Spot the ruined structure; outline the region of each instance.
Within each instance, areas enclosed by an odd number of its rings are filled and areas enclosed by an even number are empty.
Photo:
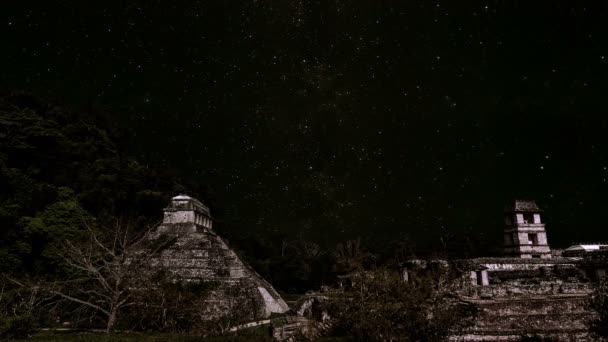
[[[592,332],[591,325],[598,315],[590,306],[590,299],[598,281],[608,275],[608,246],[599,244],[581,244],[553,254],[547,241],[545,226],[541,220],[541,211],[535,202],[516,200],[505,211],[505,257],[495,257],[455,260],[410,260],[402,264],[401,274],[404,282],[428,281],[429,273],[439,278],[436,284],[449,284],[454,302],[472,304],[478,309],[473,326],[454,334],[449,340],[477,342],[486,341],[519,341],[524,337],[536,337],[553,341],[597,341]],[[296,303],[291,316],[275,320],[271,323],[275,340],[294,341],[298,334],[316,337],[331,328],[332,320],[321,308],[322,298],[328,298],[328,293],[318,292],[302,298],[301,303]],[[346,291],[342,280],[337,288]],[[314,312],[315,306],[320,314],[312,315],[306,312]],[[349,279],[350,275],[340,280]]]
[[[573,245],[566,249],[562,251],[561,255],[565,257],[583,257],[589,253],[592,252],[607,249],[608,245],[604,244],[594,243],[585,243]]]
[[[337,293],[324,287],[321,293],[316,292],[304,295],[293,305],[288,315],[272,319],[270,323],[271,333],[274,339],[278,341],[293,342],[305,340],[313,341],[327,335],[332,331],[335,321],[328,313],[328,305],[331,301],[332,292]]]
[[[463,336],[463,341],[517,341],[523,336],[540,336],[561,341],[590,341],[590,323],[595,314],[588,306],[589,295],[592,293],[594,276],[587,271],[583,260],[574,260],[566,258],[536,259],[508,258],[482,258],[478,259],[462,260],[457,262],[463,271],[459,294],[460,298],[476,305],[479,310],[475,325]]]
[[[441,275],[447,277],[453,277],[449,283],[454,284],[458,300],[475,305],[478,310],[474,325],[462,333],[451,338],[456,341],[518,341],[525,336],[536,336],[557,341],[594,341],[591,331],[591,322],[597,315],[589,306],[589,300],[598,276],[605,274],[605,259],[596,256],[593,263],[581,258],[559,258],[547,259],[525,258],[481,258],[449,261],[435,260],[428,261],[412,260],[404,264],[404,280],[411,281],[426,270],[440,267],[445,270]]]
[[[211,292],[205,301],[208,312],[207,319],[238,312],[245,319],[254,319],[268,316],[273,313],[285,313],[289,308],[272,286],[239,258],[213,229],[213,219],[208,208],[196,199],[184,195],[180,195],[173,198],[164,212],[163,222],[149,238],[151,243],[165,246],[160,255],[154,262],[167,269],[175,281],[211,284]]]
[[[506,257],[467,259],[450,262],[451,274],[457,274],[458,298],[475,305],[479,309],[475,324],[461,336],[454,336],[454,340],[473,341],[518,341],[524,336],[537,336],[559,341],[595,341],[591,333],[591,322],[597,315],[588,305],[596,282],[605,275],[608,268],[608,250],[595,245],[573,246],[561,255],[557,254],[552,257],[546,236],[545,225],[541,222],[540,209],[535,202],[516,200],[505,211],[505,222],[504,237]],[[404,265],[404,281],[411,279],[420,270],[426,268],[429,263],[413,259]]]
[[[544,223],[541,222],[541,210],[534,201],[515,200],[513,203],[505,208],[505,224],[504,235],[505,255],[522,258],[551,258],[551,251],[548,245],[546,232]]]
[[[589,305],[591,296],[598,281],[608,275],[608,246],[599,244],[586,244],[576,245],[563,251],[552,252],[547,241],[545,226],[541,219],[542,212],[535,202],[516,200],[506,208],[504,235],[506,256],[456,260],[410,260],[402,264],[401,274],[404,282],[419,281],[428,281],[428,273],[448,281],[437,281],[437,284],[449,284],[455,302],[473,304],[477,309],[474,326],[452,336],[452,341],[519,341],[524,337],[546,338],[552,341],[594,341],[598,339],[592,333],[591,325],[598,315]],[[301,303],[296,303],[291,316],[275,320],[272,324],[274,337],[278,340],[293,341],[298,334],[317,336],[328,330],[332,322],[331,317],[325,315],[323,310],[317,310],[317,315],[306,314],[312,308],[319,308],[323,298],[328,298],[328,293],[318,292],[302,298]],[[337,288],[344,290],[344,284],[341,280]],[[350,279],[350,275],[340,279]]]

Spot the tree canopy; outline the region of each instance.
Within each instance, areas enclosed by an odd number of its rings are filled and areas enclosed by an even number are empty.
[[[57,272],[59,264],[55,257],[58,243],[77,237],[85,219],[94,218],[103,222],[113,216],[127,215],[143,220],[157,220],[168,197],[175,192],[185,190],[174,175],[169,175],[164,170],[154,169],[125,155],[120,146],[120,132],[104,126],[87,113],[70,112],[28,95],[13,95],[0,97],[0,186],[3,190],[0,194],[0,270],[7,271]]]

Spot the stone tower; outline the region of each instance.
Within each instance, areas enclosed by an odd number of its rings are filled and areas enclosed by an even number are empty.
[[[505,256],[524,258],[551,258],[551,251],[547,241],[545,226],[541,221],[541,211],[534,201],[524,200],[515,200],[512,204],[506,207],[505,212],[505,225],[504,234]]]
[[[212,229],[213,223],[210,213],[209,208],[207,207],[198,200],[185,195],[178,195],[180,196],[173,197],[167,208],[164,209],[164,213],[163,224],[159,227],[161,231],[174,228],[176,224],[184,223],[184,227],[188,227],[194,231],[196,231],[196,227],[207,229]]]
[[[173,198],[164,212],[164,219],[157,229],[148,237],[153,243],[165,246],[154,263],[167,269],[175,281],[187,283],[207,283],[213,285],[211,292],[205,300],[207,313],[205,319],[211,319],[237,313],[241,315],[245,314],[250,319],[266,317],[273,313],[285,313],[289,308],[273,287],[239,257],[213,229],[213,221],[208,207],[196,199],[185,195],[180,195]]]

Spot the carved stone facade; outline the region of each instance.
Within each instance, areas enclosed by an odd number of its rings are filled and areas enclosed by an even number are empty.
[[[164,211],[164,221],[149,238],[151,243],[166,244],[159,257],[154,261],[168,270],[176,281],[186,282],[207,283],[212,285],[211,292],[206,300],[209,319],[233,313],[246,314],[252,319],[269,316],[273,313],[282,313],[290,309],[273,287],[237,256],[213,229],[213,221],[209,209],[199,201],[188,196],[181,195],[173,198],[169,205]]]
[[[473,304],[479,309],[475,324],[462,335],[454,336],[452,340],[465,341],[518,341],[525,336],[536,336],[557,341],[596,341],[591,332],[591,323],[598,315],[589,305],[589,301],[598,280],[608,274],[608,249],[599,245],[585,245],[580,248],[567,249],[581,253],[559,253],[551,254],[544,225],[541,221],[541,211],[535,202],[516,200],[505,211],[505,250],[507,257],[467,259],[449,262],[452,277],[456,274],[457,289],[456,294],[459,299]],[[420,270],[445,261],[436,260],[430,261],[412,260],[404,264],[403,277],[405,281],[414,278]]]
[[[572,260],[567,258],[537,259],[505,258],[466,259],[466,263],[476,269],[483,268],[487,275],[487,281],[479,282],[476,277],[472,277],[470,282],[465,282],[459,294],[461,298],[475,304],[479,310],[476,323],[464,336],[464,341],[478,341],[517,340],[526,335],[536,335],[563,341],[573,341],[592,340],[589,335],[591,319],[596,315],[587,305],[593,289],[593,279],[588,274],[581,260]]]
[[[557,341],[595,341],[590,333],[590,323],[597,315],[589,306],[590,295],[597,279],[595,270],[601,263],[591,264],[587,260],[567,258],[537,259],[507,258],[477,258],[452,261],[448,263],[440,260],[427,261],[413,260],[403,264],[409,279],[416,278],[418,273],[445,263],[443,275],[452,277],[450,283],[455,282],[455,295],[461,301],[475,305],[478,310],[474,325],[457,336],[453,336],[452,341],[518,341],[525,336],[536,336]]]
[[[504,235],[505,255],[510,256],[524,258],[551,258],[551,251],[547,239],[545,224],[541,222],[541,210],[534,201],[516,200],[505,209],[505,224]]]

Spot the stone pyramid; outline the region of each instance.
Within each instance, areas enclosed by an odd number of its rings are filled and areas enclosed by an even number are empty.
[[[189,196],[180,195],[173,198],[168,207],[164,209],[164,218],[162,223],[149,237],[152,243],[166,243],[167,247],[163,249],[157,261],[164,266],[177,281],[213,284],[212,289],[206,300],[209,319],[229,314],[231,310],[242,310],[252,319],[267,317],[274,313],[283,313],[290,309],[272,286],[236,255],[227,244],[213,229],[213,221],[209,209],[199,201]]]

